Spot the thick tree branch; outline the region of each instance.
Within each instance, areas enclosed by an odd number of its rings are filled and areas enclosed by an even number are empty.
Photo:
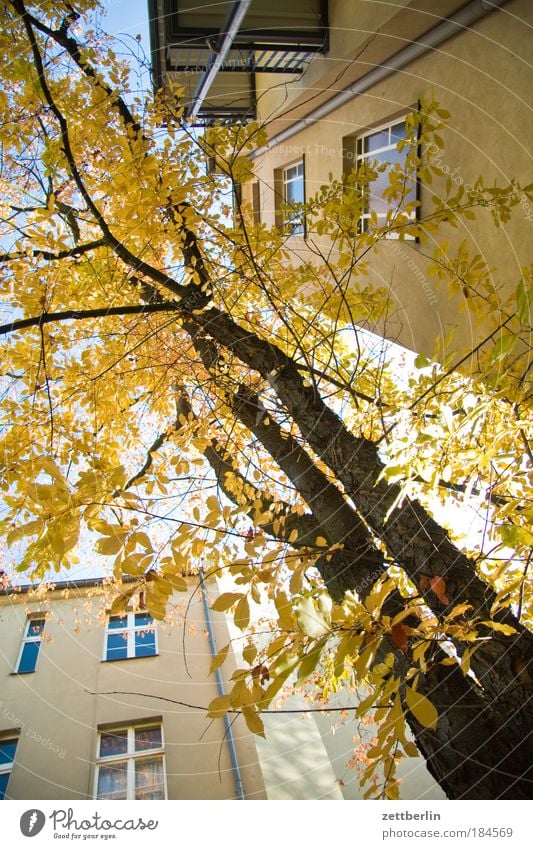
[[[106,220],[88,191],[76,163],[70,140],[67,120],[56,104],[48,85],[40,50],[33,29],[31,17],[26,10],[22,0],[17,0],[13,4],[22,19],[30,45],[41,89],[46,103],[59,124],[63,153],[74,181],[81,195],[103,234],[105,242],[124,263],[138,273],[142,273],[155,282],[165,286],[168,290],[182,299],[181,308],[188,312],[207,302],[207,296],[202,296],[196,286],[190,287],[180,285],[170,276],[132,254],[124,244],[114,236]]]
[[[117,108],[126,127],[131,127],[136,134],[141,129],[123,98],[116,94],[96,73],[87,61],[83,60],[76,40],[68,35],[68,30],[71,24],[78,16],[74,13],[67,17],[60,28],[55,30],[49,27],[37,18],[26,9],[23,0],[11,0],[11,4],[18,14],[23,17],[36,29],[49,38],[51,38],[67,52],[81,71],[110,97],[112,104]]]
[[[42,249],[36,249],[31,252],[31,256],[35,258],[40,258],[47,261],[56,261],[67,258],[75,258],[90,252],[98,248],[106,245],[105,239],[98,239],[85,244],[77,245],[71,248],[56,252],[52,252]],[[13,261],[28,259],[28,254],[24,252],[17,252],[15,253],[6,253],[0,254],[0,262],[5,263]]]
[[[53,312],[44,312],[37,316],[14,320],[14,321],[0,326],[0,336],[4,335],[23,329],[33,327],[40,327],[46,324],[70,320],[84,320],[92,318],[106,318],[110,316],[122,316],[163,312],[171,313],[179,311],[179,303],[164,302],[162,303],[148,303],[133,305],[125,305],[113,307],[106,307],[83,310],[68,310]]]

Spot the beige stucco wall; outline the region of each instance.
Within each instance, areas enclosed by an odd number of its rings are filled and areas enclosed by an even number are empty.
[[[91,598],[83,590],[65,598],[56,592],[49,603],[18,596],[0,596],[0,733],[21,729],[15,764],[9,784],[8,795],[16,799],[81,799],[93,797],[97,728],[105,723],[129,723],[161,716],[163,726],[168,794],[173,799],[234,799],[234,786],[222,720],[209,721],[203,711],[137,695],[101,695],[116,690],[161,696],[203,706],[217,695],[216,685],[208,670],[211,662],[200,595],[194,595],[187,616],[184,643],[188,672],[182,647],[182,612],[189,595],[174,596],[178,607],[173,625],[157,624],[159,656],[109,662],[103,661],[104,629],[101,623],[101,598]],[[264,798],[264,787],[253,740],[240,719],[233,726],[246,798]],[[49,615],[35,673],[14,674],[27,614],[45,611]],[[213,614],[219,648],[227,643],[228,637],[221,614]]]
[[[505,183],[514,177],[524,185],[531,182],[531,161],[528,144],[533,132],[533,118],[528,105],[533,84],[531,64],[532,45],[529,26],[533,23],[533,5],[527,0],[512,0],[500,12],[492,12],[469,30],[450,38],[440,46],[294,136],[274,146],[255,160],[254,167],[261,186],[262,220],[268,225],[274,224],[276,203],[273,185],[273,172],[305,155],[306,191],[308,198],[329,180],[328,175],[342,176],[342,137],[384,123],[414,106],[420,98],[436,98],[451,114],[447,130],[442,134],[446,145],[439,163],[446,175],[421,186],[422,216],[432,211],[432,193],[441,194],[448,176],[455,186],[472,183],[481,173],[486,184]],[[387,241],[371,259],[368,282],[389,288],[391,305],[386,322],[371,316],[368,327],[430,356],[436,336],[445,336],[452,327],[456,327],[455,348],[462,351],[472,348],[486,333],[487,322],[475,327],[462,295],[451,300],[447,289],[428,275],[427,246]],[[494,271],[494,282],[502,288],[502,300],[516,289],[522,265],[531,260],[533,205],[523,196],[510,223],[495,229],[487,209],[479,211],[477,221],[465,221],[457,230],[443,226],[440,237],[448,240],[450,255],[465,238],[479,252]],[[325,82],[335,58],[333,49],[327,58],[315,59],[308,73],[299,81],[284,87],[284,121],[272,121],[272,104],[266,96],[260,101],[261,117],[270,120],[271,134],[287,127],[302,110],[287,111],[302,99],[302,90],[313,96]],[[360,38],[361,20],[355,6],[376,4],[331,4],[332,49],[337,35],[345,54],[347,38]],[[295,258],[308,256],[303,238],[292,237],[287,242]],[[347,27],[337,34],[337,20],[341,22],[352,8],[357,33]],[[344,78],[334,88],[344,88]]]
[[[297,78],[284,75],[256,74],[255,82],[258,113],[261,120],[271,122],[272,132],[278,132],[298,117],[305,114],[360,77],[373,66],[383,61],[414,38],[436,24],[440,18],[451,14],[464,4],[464,0],[419,0],[415,4],[410,0],[400,0],[394,3],[370,3],[365,0],[328,0],[329,35],[327,52],[314,54],[305,72]]]
[[[20,735],[7,796],[14,799],[93,799],[98,727],[156,720],[163,724],[168,799],[234,799],[234,786],[222,720],[206,720],[205,711],[141,695],[155,695],[195,705],[207,705],[217,694],[215,682],[208,672],[211,660],[201,599],[196,593],[175,595],[171,623],[157,625],[158,656],[110,662],[103,661],[105,635],[101,592],[83,589],[69,594],[51,593],[47,601],[24,595],[0,595],[0,740],[17,731]],[[359,727],[351,719],[338,723],[335,714],[263,714],[267,740],[251,736],[240,718],[232,724],[246,799],[363,799],[357,771],[346,767],[353,754],[353,737]],[[14,674],[27,615],[45,612],[48,617],[35,673]],[[398,769],[404,780],[401,790],[402,799],[443,798],[443,793],[428,774],[423,758],[407,759]],[[218,649],[240,633],[219,614],[212,612]],[[230,654],[222,669],[227,692],[234,667],[243,664],[236,639],[234,660]],[[290,696],[284,707],[305,711],[308,706],[302,696]],[[339,704],[352,703],[354,694],[340,693]],[[369,738],[377,732],[372,725],[364,730]],[[190,603],[183,638],[183,614]],[[213,585],[210,596],[218,594]]]

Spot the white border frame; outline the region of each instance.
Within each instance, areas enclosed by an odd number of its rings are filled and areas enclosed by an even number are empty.
[[[42,634],[43,634],[46,627],[47,618],[45,613],[32,613],[27,616],[24,630],[24,634],[21,642],[17,659],[14,671],[17,674],[30,674],[36,671],[41,653]],[[32,642],[39,643],[39,649],[37,653],[34,669],[24,672],[20,672],[19,668],[24,648],[26,644]],[[31,622],[36,620],[40,620],[44,620],[44,625],[38,636],[28,636],[28,632]]]
[[[391,144],[391,128],[400,124],[404,125],[409,111],[404,114],[397,116],[382,124],[359,133],[355,133],[355,156],[354,161],[356,168],[359,168],[361,163],[370,160],[376,159],[377,155],[396,149],[397,142]],[[358,154],[357,149],[360,141],[373,135],[384,131],[388,129],[389,137],[389,144],[385,146],[367,153]],[[361,215],[359,220],[362,233],[367,232],[364,228],[364,221],[370,221],[371,215],[371,199],[370,204],[369,212]],[[410,213],[409,219],[415,224],[418,219],[418,212],[419,206],[414,211]],[[387,213],[376,213],[379,222],[385,223]],[[418,190],[417,186],[418,180],[418,176],[414,187],[415,195],[415,200],[418,200]],[[393,239],[397,239],[399,234],[388,234],[386,238]],[[411,241],[416,241],[414,236],[406,234],[405,239]]]
[[[99,771],[100,766],[127,761],[127,771],[126,801],[151,801],[135,799],[135,761],[154,756],[161,756],[163,771],[163,784],[164,800],[168,800],[167,774],[166,767],[164,730],[162,720],[147,721],[143,720],[138,722],[127,722],[107,727],[101,727],[97,728],[97,734],[93,788],[93,799],[100,801],[121,801],[106,798],[98,799],[97,794]],[[127,753],[120,755],[115,755],[104,758],[99,756],[101,735],[109,733],[111,734],[126,730],[128,735],[127,742]],[[159,727],[161,732],[161,747],[135,752],[135,731],[142,728]]]
[[[138,631],[144,631],[149,630],[144,626],[135,626],[135,615],[140,614],[151,615],[143,610],[138,610],[134,611],[127,611],[123,614],[106,613],[106,622],[102,660],[105,662],[117,662],[132,659],[145,659],[159,655],[158,634],[155,620],[152,616],[152,624],[149,629],[154,632],[154,653],[150,655],[141,655],[137,656],[135,653],[135,633]],[[109,634],[123,634],[127,632],[127,641],[126,648],[127,654],[125,658],[107,658],[107,643]],[[124,614],[127,618],[127,625],[123,628],[116,628],[110,629],[109,626],[111,616],[117,616],[122,617]]]
[[[282,212],[283,218],[283,228],[286,235],[295,236],[305,236],[305,223],[302,217],[298,230],[292,230],[288,232],[291,222],[288,216],[288,209],[290,205],[286,195],[286,187],[288,183],[300,181],[300,176],[286,180],[286,172],[295,168],[302,167],[302,173],[301,178],[303,189],[303,202],[305,203],[306,192],[305,181],[305,162],[303,157],[295,161],[286,165],[281,168],[281,190],[283,206]]]
[[[20,738],[20,734],[15,734],[11,732],[6,732],[6,736],[0,735],[0,745],[14,741],[16,743],[14,756],[13,760],[0,765],[0,775],[4,775],[6,774],[9,776],[5,791],[8,791],[10,779],[15,763],[16,750],[18,746]],[[7,800],[5,795],[2,801]]]

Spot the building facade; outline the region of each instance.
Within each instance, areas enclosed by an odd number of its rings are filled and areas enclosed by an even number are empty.
[[[222,719],[209,720],[204,707],[219,694],[216,679],[208,674],[211,662],[209,626],[219,647],[229,642],[224,618],[214,612],[207,623],[201,593],[179,594],[168,622],[154,622],[143,608],[133,608],[122,614],[110,615],[102,582],[84,581],[74,584],[59,584],[45,596],[28,588],[4,592],[0,597],[0,790],[3,797],[15,799],[202,799],[265,798],[264,784],[253,740],[239,717],[232,725],[230,743]]]
[[[338,713],[306,713],[308,705],[302,696],[294,695],[283,706],[288,712],[264,714],[266,740],[250,735],[241,717],[231,717],[230,729],[223,719],[207,719],[206,705],[229,686],[234,667],[244,665],[237,648],[243,642],[223,614],[208,610],[197,584],[190,578],[190,591],[173,596],[166,622],[153,622],[141,606],[113,615],[109,608],[109,593],[101,581],[87,580],[59,584],[47,592],[27,587],[0,592],[0,799],[180,799],[218,800],[362,799],[366,788],[359,787],[359,772],[347,765],[354,758],[360,731],[351,714],[341,720]],[[401,798],[436,799],[445,797],[429,775],[422,758],[410,758],[400,764]],[[218,677],[209,674],[213,653],[231,640],[236,653],[230,653]],[[340,694],[333,708],[352,703],[354,694]],[[375,731],[369,726],[361,733],[370,740]]]
[[[190,119],[208,125],[217,119],[256,120],[267,128],[268,142],[252,155],[254,179],[242,187],[243,201],[252,212],[253,225],[282,228],[286,237],[284,247],[294,262],[314,262],[321,249],[326,257],[332,245],[317,232],[305,232],[304,222],[291,217],[290,206],[309,199],[333,178],[340,180],[364,162],[402,162],[395,145],[405,132],[405,117],[421,103],[436,101],[449,116],[442,134],[443,147],[432,151],[436,173],[420,176],[412,196],[421,202],[416,215],[426,217],[434,210],[434,198],[471,190],[481,174],[486,186],[504,186],[514,179],[522,188],[531,182],[530,144],[533,128],[530,95],[533,85],[531,28],[533,7],[527,0],[488,3],[451,0],[400,0],[394,4],[359,0],[285,4],[285,11],[259,0],[217,4],[218,12],[227,11],[226,23],[212,17],[204,0],[185,4],[156,0],[149,4],[152,21],[152,47],[156,84],[165,86],[171,79],[184,87],[184,100]],[[456,227],[442,225],[432,245],[413,240],[383,239],[367,259],[365,282],[389,293],[383,311],[358,315],[359,325],[431,357],[437,343],[460,355],[473,349],[516,309],[515,293],[525,264],[532,262],[530,252],[533,204],[529,194],[517,189],[512,218],[495,227],[489,207],[480,206]],[[443,261],[460,272],[463,246],[467,243],[473,267],[477,256],[488,270],[484,284],[462,286],[431,275],[432,251],[442,239],[445,243]],[[384,220],[389,204],[380,196],[388,177],[383,173],[374,186],[365,217]],[[185,50],[201,43],[217,47],[199,66],[186,65]],[[238,53],[246,58],[246,106],[241,98],[244,79],[232,74],[232,61]],[[179,9],[184,6],[196,9],[186,28]],[[294,73],[286,73],[295,54],[302,60]],[[235,24],[236,9],[241,9],[241,21]],[[267,65],[263,54],[267,45],[270,51]]]

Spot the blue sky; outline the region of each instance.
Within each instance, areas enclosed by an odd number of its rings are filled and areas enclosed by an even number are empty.
[[[137,34],[141,34],[145,51],[149,53],[148,5],[147,0],[105,0],[102,4],[105,11],[105,17],[103,22],[104,28],[110,35],[116,35],[122,33],[135,37]]]

